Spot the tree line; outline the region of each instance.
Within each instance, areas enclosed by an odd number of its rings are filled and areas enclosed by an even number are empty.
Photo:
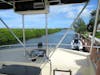
[[[0,31],[0,45],[6,45],[18,43],[18,42],[15,38],[8,30],[9,29],[1,28]],[[45,29],[25,29],[26,40],[34,38],[40,37],[46,34],[45,31]],[[22,41],[23,39],[23,34],[22,29],[12,29],[12,30],[18,38]],[[51,34],[59,31],[62,29],[48,29],[48,34]]]
[[[85,34],[89,32],[92,34],[94,26],[95,19],[96,15],[96,10],[94,10],[90,13],[91,17],[88,24],[87,25],[81,16],[74,24],[73,27],[76,32],[81,34]],[[100,23],[100,12],[99,14],[97,23],[97,25],[98,23],[97,28]],[[99,39],[100,37],[100,32],[96,32],[96,35]]]

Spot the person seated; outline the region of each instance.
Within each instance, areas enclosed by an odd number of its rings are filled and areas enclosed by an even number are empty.
[[[75,39],[71,42],[72,48],[72,49],[79,50],[83,49],[83,46],[81,41],[80,40],[76,38],[77,39]]]

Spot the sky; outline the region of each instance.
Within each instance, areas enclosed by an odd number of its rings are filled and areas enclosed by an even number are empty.
[[[69,28],[76,17],[83,7],[84,5],[84,3],[80,4],[71,4],[63,5],[57,6],[59,5],[55,6],[50,6],[49,9],[49,13],[47,14],[48,18],[47,20],[48,22],[48,28]],[[9,10],[0,10],[0,18],[2,18],[7,25],[11,28],[22,28],[22,15],[14,12],[15,11],[11,9]],[[45,28],[46,23],[45,20],[46,22],[45,18],[45,14],[35,14],[31,15],[25,15],[25,21],[24,25],[25,23],[25,28]],[[97,6],[98,0],[90,0],[90,1],[88,5],[84,11],[81,15],[81,17],[82,17],[86,24],[88,24],[88,23],[90,19],[91,18],[90,13],[97,8]],[[3,25],[1,21],[0,22],[0,28],[5,28],[5,26]]]

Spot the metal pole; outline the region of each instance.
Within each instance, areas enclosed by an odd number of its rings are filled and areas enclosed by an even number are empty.
[[[72,30],[73,28],[72,29],[73,25],[80,16],[81,14],[84,10],[88,4],[88,3],[87,1],[85,5],[78,15],[71,25]],[[56,47],[57,49],[65,38],[68,32],[68,30],[67,30],[57,45]]]
[[[3,20],[0,18],[0,20],[5,26],[9,31],[17,40],[23,47],[24,45],[20,40],[14,33]]]
[[[84,6],[76,18],[71,25],[72,30],[73,28],[73,26],[74,24],[80,16],[86,7],[87,7],[88,3],[87,1]]]
[[[97,25],[99,13],[100,5],[100,0],[98,0],[98,6],[97,7],[95,20],[94,26],[93,35],[91,41],[90,54],[92,53],[93,45],[95,41],[95,36]]]
[[[23,41],[25,53],[25,57],[26,55],[26,43],[25,40],[26,42],[25,37],[25,30],[24,19],[24,15],[22,15],[22,19],[23,31]]]
[[[10,5],[13,6],[13,4],[4,0],[0,0],[1,1]]]
[[[45,14],[45,20],[46,26],[45,24],[46,32],[46,53],[47,57],[49,57],[48,46],[48,14]]]

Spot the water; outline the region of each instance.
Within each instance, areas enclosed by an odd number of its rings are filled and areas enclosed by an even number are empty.
[[[62,31],[52,34],[48,35],[48,41],[49,45],[52,44],[53,44],[53,47],[56,46],[61,39],[62,37],[66,31],[67,30],[62,30]],[[65,46],[62,44],[70,44],[74,37],[74,33],[76,32],[72,31],[68,31],[67,35],[63,41],[62,42],[60,46],[61,47],[67,48],[71,48],[70,45]],[[46,36],[41,36],[43,37],[31,39],[27,41],[26,40],[26,44],[31,44],[32,45],[36,44],[36,45],[40,42],[44,43],[42,44],[46,43]]]

